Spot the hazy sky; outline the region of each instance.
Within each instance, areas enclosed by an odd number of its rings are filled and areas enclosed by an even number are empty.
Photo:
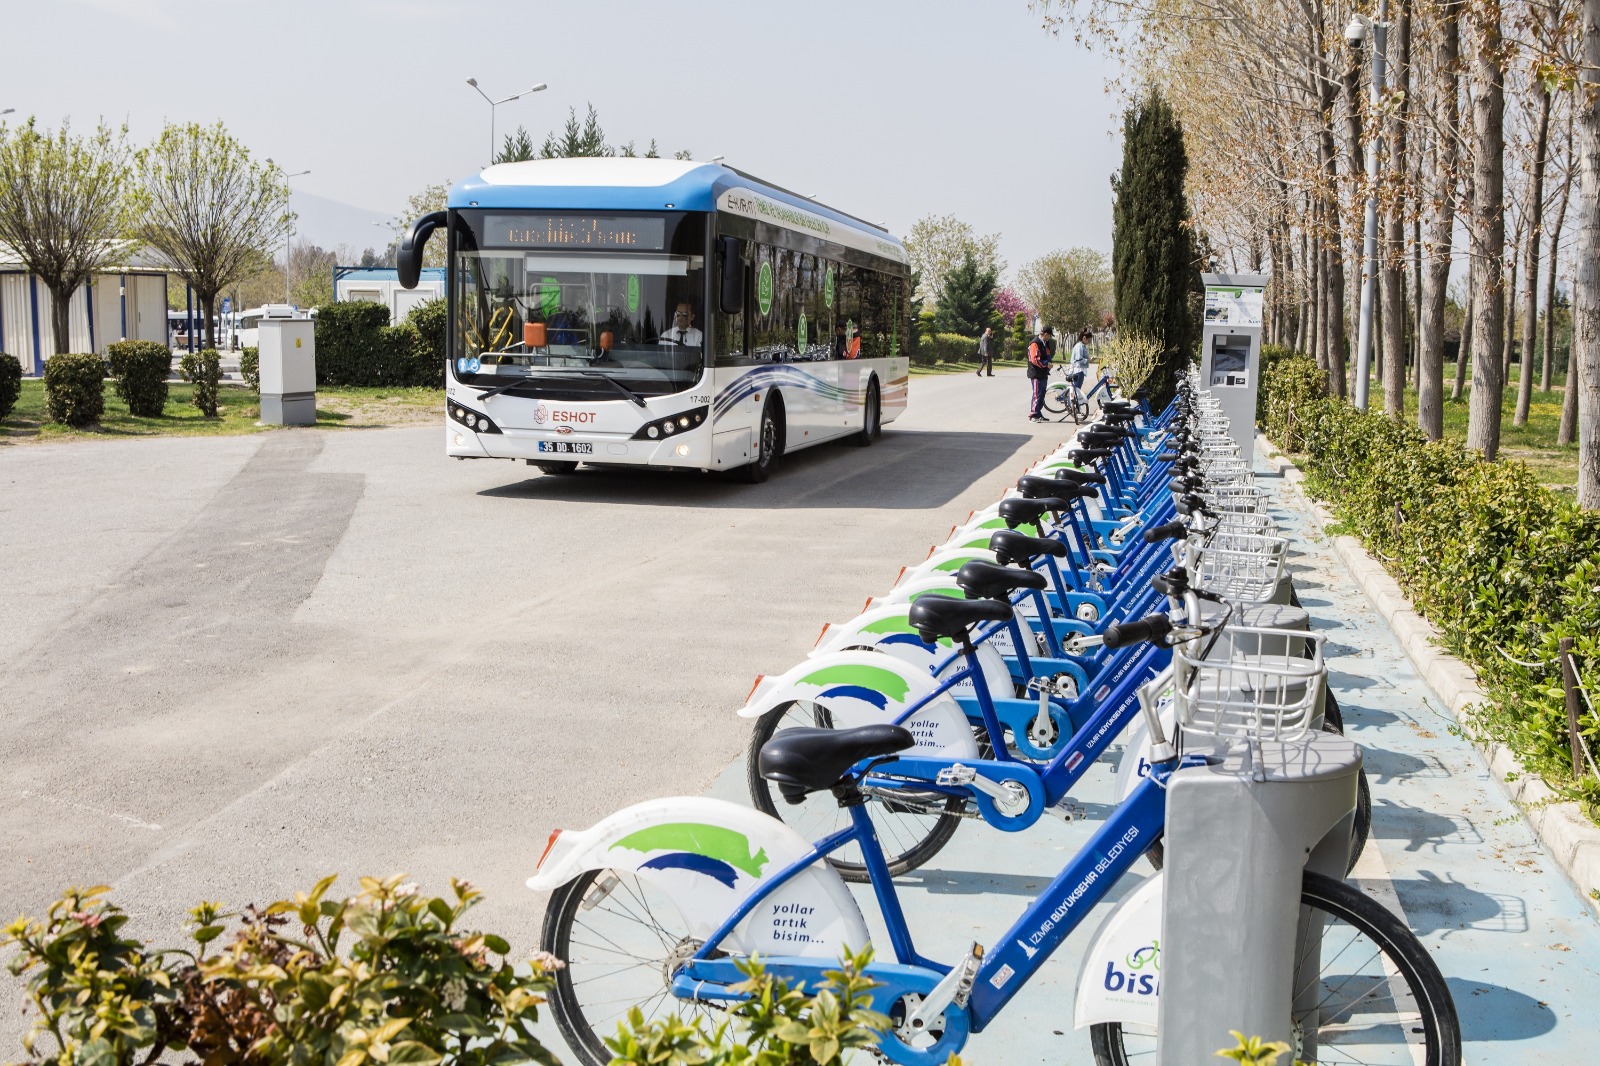
[[[1103,92],[1107,69],[1099,58],[1042,32],[1024,0],[814,0],[784,4],[722,0],[519,0],[281,0],[271,4],[208,0],[0,0],[0,34],[10,43],[0,70],[0,105],[54,127],[68,115],[80,129],[101,116],[127,124],[135,141],[152,139],[164,121],[222,121],[257,154],[311,174],[291,182],[297,189],[363,208],[394,214],[425,183],[461,177],[481,167],[488,155],[490,108],[464,81],[473,76],[496,100],[544,80],[551,88],[497,108],[499,134],[524,123],[537,139],[592,101],[612,143],[657,141],[664,155],[689,147],[700,160],[723,154],[729,164],[904,233],[921,215],[953,213],[983,232],[999,232],[1011,270],[1057,246],[1086,245],[1110,251],[1110,174],[1120,163],[1113,101]]]

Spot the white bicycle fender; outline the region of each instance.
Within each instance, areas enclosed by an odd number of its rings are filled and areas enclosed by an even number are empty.
[[[695,937],[707,938],[763,881],[809,853],[811,845],[787,825],[751,808],[706,797],[677,797],[643,802],[612,814],[587,830],[561,832],[526,885],[535,890],[550,891],[593,869],[630,870],[663,890],[673,901]],[[857,950],[870,943],[870,935],[852,895],[832,867],[820,861],[801,871],[766,899],[724,940],[726,947],[743,954],[792,955],[837,959],[844,948]]]
[[[1099,1023],[1116,1022],[1138,1026],[1141,1032],[1155,1030],[1158,1015],[1164,878],[1157,872],[1118,904],[1100,927],[1084,958],[1075,993],[1074,1027],[1080,1029]]]
[[[936,549],[930,557],[915,566],[907,568],[897,582],[897,586],[904,583],[914,577],[926,574],[941,573],[952,575],[966,563],[972,561],[981,561],[998,565],[995,553],[986,548],[946,548]]]
[[[876,606],[843,625],[829,625],[817,648],[810,653],[811,658],[849,649],[867,648],[891,655],[915,667],[920,667],[931,675],[938,663],[949,658],[954,650],[954,642],[942,637],[937,645],[924,644],[909,620],[910,602]],[[1013,699],[1015,691],[1004,656],[990,640],[976,646],[980,662],[992,696]],[[964,659],[955,659],[937,677],[942,680],[965,667]],[[974,694],[974,683],[969,678],[950,690],[958,695]]]
[[[871,601],[873,607],[890,604],[908,604],[928,592],[965,599],[965,592],[955,585],[952,575],[942,571],[903,579],[888,593]],[[1025,639],[1034,626],[1030,619],[1037,617],[1037,611],[1031,599],[1014,606],[1014,613]],[[988,641],[1002,657],[1016,654],[1009,631],[1001,630]],[[1031,645],[1026,649],[1031,656],[1039,654],[1040,649]]]
[[[894,721],[911,705],[929,696],[937,686],[926,670],[877,651],[846,651],[810,658],[779,677],[762,679],[746,705],[737,712],[741,717],[756,718],[781,704],[797,701],[818,703],[829,710],[835,727],[840,728]],[[963,758],[977,758],[977,745],[965,715],[954,699],[945,693],[930,701],[903,723],[918,741],[912,752],[918,755]]]

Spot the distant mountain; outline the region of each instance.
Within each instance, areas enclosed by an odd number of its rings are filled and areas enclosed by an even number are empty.
[[[290,199],[290,207],[298,216],[295,226],[294,239],[297,248],[303,242],[312,243],[331,251],[344,244],[357,256],[365,248],[384,249],[395,237],[389,225],[394,219],[384,213],[293,190]]]

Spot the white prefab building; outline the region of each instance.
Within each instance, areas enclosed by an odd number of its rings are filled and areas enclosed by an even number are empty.
[[[446,268],[423,268],[419,282],[415,289],[405,289],[399,283],[397,269],[390,267],[335,267],[335,302],[363,301],[381,303],[389,307],[391,325],[399,324],[416,305],[446,296]]]
[[[149,340],[167,345],[167,278],[162,272],[132,269],[101,272],[71,296],[69,351],[103,353],[118,340]],[[0,260],[0,350],[19,359],[25,374],[41,375],[45,360],[56,353],[52,323],[52,292],[41,282],[18,265]]]

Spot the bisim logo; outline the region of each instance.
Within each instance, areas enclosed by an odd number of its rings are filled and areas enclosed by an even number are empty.
[[[1108,961],[1103,988],[1108,992],[1121,993],[1138,996],[1154,996],[1159,994],[1160,951],[1158,939],[1149,945],[1138,949],[1125,958],[1126,970],[1118,969],[1114,961]]]

